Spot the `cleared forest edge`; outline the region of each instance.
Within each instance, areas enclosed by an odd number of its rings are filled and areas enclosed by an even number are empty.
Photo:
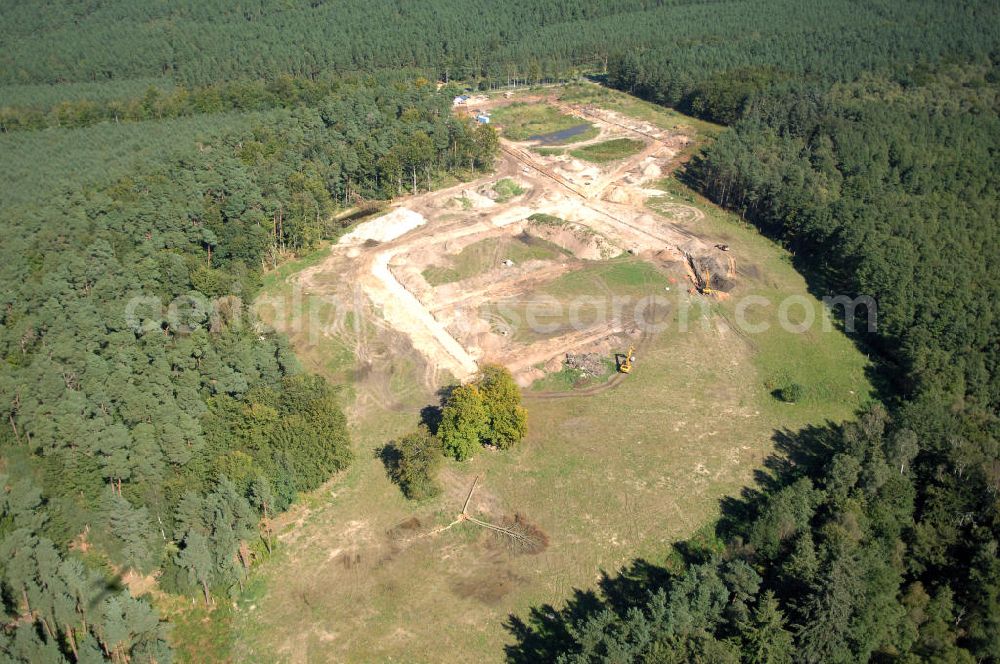
[[[716,515],[720,496],[737,494],[772,447],[775,428],[847,417],[864,397],[864,360],[843,336],[791,335],[777,326],[775,308],[766,310],[774,332],[747,340],[730,326],[736,299],[710,298],[689,291],[689,269],[736,277],[735,292],[771,296],[774,292],[805,294],[804,284],[777,247],[663,177],[677,164],[681,140],[664,131],[664,142],[647,154],[605,166],[577,165],[564,154],[537,154],[531,141],[507,142],[494,173],[442,190],[398,200],[389,219],[422,217],[426,222],[382,242],[361,236],[365,228],[278,288],[286,293],[301,289],[305,307],[347,306],[314,338],[302,327],[281,324],[308,369],[345,383],[344,400],[360,462],[277,523],[285,555],[259,571],[263,593],[243,603],[238,628],[241,657],[303,661],[495,661],[511,639],[506,620],[544,602],[560,603],[576,589],[592,586],[601,570],[612,570],[636,556],[654,556]],[[471,369],[468,360],[502,362],[519,376],[530,416],[525,444],[504,454],[484,449],[468,462],[447,462],[441,473],[442,495],[425,502],[406,501],[371,451],[406,433],[440,397],[439,388]],[[690,303],[697,318],[683,334],[673,320],[662,332],[637,333],[635,317],[626,315],[578,327],[561,324],[542,334],[510,317],[535,301],[642,296],[653,292]],[[487,524],[530,523],[544,534],[547,547],[530,555],[512,550],[473,521],[455,519],[479,476],[467,515]],[[790,409],[771,397],[767,383],[803,369],[823,375],[823,397]],[[612,370],[595,381],[577,381],[565,354],[600,357]],[[611,358],[634,344],[637,360],[632,374],[614,374]],[[619,256],[585,255],[598,236],[621,250]],[[623,135],[623,129],[594,122],[603,141]],[[535,238],[532,226],[553,228],[566,237]],[[652,310],[654,320],[669,314],[669,306]],[[619,171],[603,189],[598,180]]]
[[[598,130],[601,141],[623,136],[644,142],[638,153],[606,164],[592,164],[564,155],[543,155],[529,149],[536,141],[516,142],[501,138],[501,155],[495,172],[455,187],[404,198],[387,215],[359,225],[332,247],[329,259],[297,276],[302,288],[335,296],[343,283],[357,284],[374,307],[373,315],[406,337],[430,368],[426,375],[437,381],[444,371],[461,381],[474,374],[480,361],[493,361],[508,365],[523,386],[543,375],[538,366],[570,352],[631,330],[620,320],[604,321],[599,325],[549,338],[517,342],[480,310],[501,298],[528,296],[554,278],[594,260],[606,260],[626,253],[663,264],[668,253],[681,266],[688,255],[702,256],[713,253],[713,241],[701,239],[680,223],[699,219],[698,209],[675,202],[676,222],[651,214],[644,205],[648,197],[662,193],[648,187],[649,182],[660,178],[690,139],[681,133],[667,131],[613,112],[555,103],[560,112],[586,119]],[[454,283],[432,286],[421,275],[428,266],[446,263],[466,246],[483,239],[527,234],[552,242],[570,255],[568,261],[533,261],[522,269],[500,254],[478,274]],[[497,195],[498,182],[522,192],[503,200]],[[499,102],[494,100],[479,105],[494,108]]]

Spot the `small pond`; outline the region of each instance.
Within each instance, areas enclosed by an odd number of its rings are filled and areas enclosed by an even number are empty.
[[[556,145],[564,143],[569,139],[585,132],[592,127],[587,122],[558,131],[529,137],[529,140],[539,141],[542,145]]]

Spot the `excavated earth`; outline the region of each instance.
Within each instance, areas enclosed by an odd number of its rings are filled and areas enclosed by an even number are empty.
[[[531,149],[535,143],[501,140],[501,156],[495,173],[456,186],[403,199],[386,214],[356,227],[333,246],[328,259],[296,275],[302,288],[311,295],[319,295],[375,325],[405,336],[411,347],[398,352],[417,352],[427,364],[427,384],[441,383],[448,373],[461,381],[473,375],[482,362],[498,362],[508,367],[523,386],[559,367],[568,353],[608,352],[641,336],[633,321],[615,319],[543,337],[518,334],[507,319],[492,312],[491,304],[528,297],[551,281],[595,261],[607,261],[628,253],[648,261],[664,274],[664,283],[692,282],[700,270],[711,272],[711,286],[724,291],[735,287],[735,260],[697,233],[700,210],[681,204],[660,205],[667,215],[650,213],[645,200],[664,193],[649,186],[669,170],[688,138],[609,111],[554,103],[561,112],[578,116],[597,127],[601,135],[571,147],[627,136],[645,144],[637,154],[606,165],[591,164],[567,155],[542,156]],[[430,284],[424,274],[429,267],[447,267],[466,248],[493,239],[498,251],[486,259],[480,273],[447,283]],[[502,251],[514,238],[533,239],[559,250],[550,258],[511,262]],[[524,192],[501,203],[493,188],[504,177],[514,180]]]

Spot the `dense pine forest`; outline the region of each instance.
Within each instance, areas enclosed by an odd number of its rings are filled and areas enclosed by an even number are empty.
[[[244,304],[258,288],[263,270],[336,234],[332,213],[362,200],[390,197],[448,171],[489,166],[495,145],[486,129],[475,130],[450,114],[451,100],[425,81],[387,77],[376,83],[341,83],[307,105],[255,114],[201,116],[191,119],[12,134],[1,148],[13,185],[2,192],[9,223],[3,250],[4,295],[2,400],[4,421],[3,587],[11,622],[3,637],[6,654],[21,661],[51,661],[58,656],[166,661],[163,629],[148,605],[80,566],[81,559],[122,575],[158,574],[163,590],[202,594],[207,603],[241,585],[254,559],[271,551],[268,518],[351,462],[345,423],[330,384],[302,374],[283,337],[262,332]]]
[[[789,247],[816,291],[876,295],[879,330],[858,340],[882,357],[886,407],[873,406],[850,425],[780,434],[781,457],[773,459],[760,487],[727,504],[716,530],[680,547],[672,568],[655,568],[639,560],[619,577],[606,579],[601,599],[581,594],[562,610],[539,609],[530,621],[511,624],[521,641],[509,653],[514,660],[719,662],[1000,661],[1000,561],[998,557],[1000,470],[1000,320],[998,316],[1000,239],[997,170],[1000,165],[1000,56],[994,7],[978,51],[971,41],[948,50],[934,40],[912,60],[875,52],[855,41],[853,56],[827,69],[819,53],[804,67],[786,67],[765,57],[730,68],[705,62],[693,67],[671,44],[611,58],[608,82],[621,89],[732,126],[690,162],[681,177],[717,203],[734,210]],[[931,5],[899,3],[918,14]]]
[[[665,567],[638,561],[591,592],[511,621],[513,661],[1000,662],[1000,350],[998,262],[1000,258],[1000,8],[989,2],[592,1],[276,2],[119,2],[0,3],[0,151],[7,176],[0,192],[3,209],[0,405],[0,585],[4,615],[0,649],[7,661],[171,661],[167,626],[146,599],[133,599],[121,578],[156,575],[160,588],[212,604],[238,591],[253,564],[275,546],[268,518],[351,463],[351,447],[333,386],[302,372],[283,337],[262,331],[246,307],[268,269],[337,235],[336,212],[490,167],[497,148],[493,130],[473,127],[450,114],[452,86],[437,91],[435,80],[473,88],[560,81],[588,73],[622,90],[729,127],[680,174],[688,184],[787,246],[815,291],[870,295],[878,300],[878,330],[855,337],[879,362],[882,399],[851,424],[777,434],[779,451],[756,488],[724,504],[722,520],[676,549]]]

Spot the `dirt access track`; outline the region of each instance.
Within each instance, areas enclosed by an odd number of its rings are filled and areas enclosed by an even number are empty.
[[[501,137],[501,155],[495,172],[471,182],[402,199],[387,214],[356,227],[332,247],[330,257],[296,275],[304,292],[359,311],[358,301],[362,296],[373,305],[373,324],[402,333],[426,362],[428,387],[445,379],[444,371],[461,381],[471,377],[483,362],[498,362],[510,368],[521,385],[529,384],[549,370],[557,370],[566,353],[596,348],[604,353],[642,335],[629,316],[612,316],[585,326],[561,327],[547,335],[516,329],[508,318],[486,311],[492,302],[522,302],[552,280],[600,261],[647,259],[680,288],[685,288],[693,266],[706,265],[724,282],[736,274],[732,258],[695,233],[702,213],[695,208],[679,204],[667,206],[669,217],[652,214],[645,206],[646,199],[663,193],[646,187],[670,169],[689,138],[607,110],[567,105],[551,99],[498,99],[476,104],[479,110],[521,100],[548,104],[599,129],[598,137],[569,145],[563,154],[539,153],[537,141],[514,142]],[[600,165],[573,158],[568,150],[617,138],[640,140],[644,146],[632,156]],[[446,266],[472,245],[493,248],[477,272],[432,285],[426,276],[428,268]],[[559,251],[521,262],[509,261],[505,252],[511,242],[536,243]],[[513,181],[521,193],[502,197],[493,187],[504,178]],[[539,213],[550,217],[528,219]],[[364,348],[354,351],[363,359]]]

